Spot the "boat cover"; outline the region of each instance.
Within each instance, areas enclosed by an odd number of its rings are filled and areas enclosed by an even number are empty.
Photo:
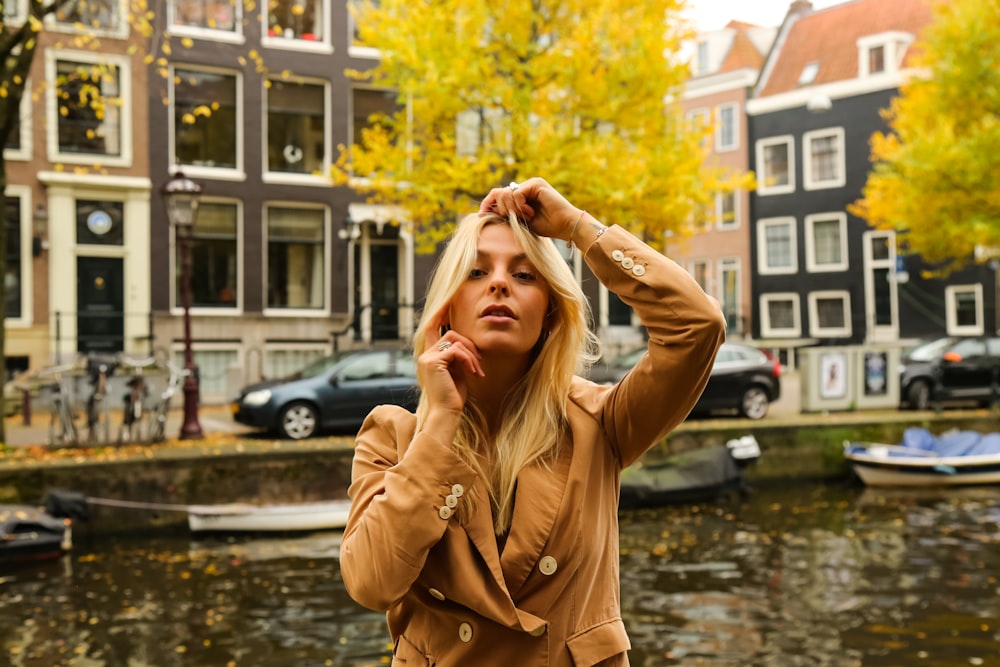
[[[901,444],[905,448],[920,450],[943,457],[986,455],[993,455],[1000,454],[1000,433],[989,433],[985,434],[974,431],[955,431],[936,436],[931,433],[926,429],[917,427],[906,428]]]

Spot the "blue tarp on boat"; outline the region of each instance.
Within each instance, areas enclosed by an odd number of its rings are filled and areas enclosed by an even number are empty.
[[[905,430],[902,440],[901,445],[906,448],[924,451],[938,456],[947,457],[985,455],[995,455],[1000,454],[1000,433],[989,433],[985,434],[974,431],[957,431],[935,436],[926,429],[913,427]]]

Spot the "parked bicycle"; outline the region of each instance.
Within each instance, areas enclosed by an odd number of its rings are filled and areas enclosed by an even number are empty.
[[[109,388],[109,378],[114,372],[118,364],[117,360],[103,356],[92,355],[87,358],[87,370],[89,381],[92,387],[91,393],[87,400],[87,443],[110,442],[110,424],[108,403],[106,399]]]
[[[146,411],[146,404],[149,393],[146,376],[148,370],[156,368],[156,361],[153,357],[142,359],[134,359],[120,355],[122,366],[132,369],[131,377],[126,381],[126,391],[123,397],[123,408],[122,421],[118,437],[118,443],[143,441],[143,423]]]
[[[41,379],[51,377],[51,382],[46,385],[47,389],[51,392],[51,416],[48,442],[49,446],[54,447],[62,446],[67,447],[79,445],[79,434],[75,422],[72,406],[71,377],[67,377],[67,373],[76,370],[76,364],[67,364],[48,368],[38,374]]]
[[[155,407],[153,422],[151,426],[150,441],[154,443],[163,441],[166,436],[166,424],[171,402],[183,379],[189,373],[189,369],[179,367],[168,360],[165,364],[169,374],[164,388]]]

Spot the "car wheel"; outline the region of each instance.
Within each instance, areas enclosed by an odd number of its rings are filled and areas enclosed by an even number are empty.
[[[283,436],[293,439],[301,439],[310,437],[316,432],[318,423],[318,414],[314,407],[306,403],[299,402],[289,405],[282,411],[279,424],[279,430]]]
[[[916,410],[927,410],[930,406],[930,384],[924,380],[915,380],[909,387],[907,391],[907,400],[911,409]]]
[[[761,419],[767,414],[769,406],[769,399],[767,393],[762,387],[756,385],[748,388],[743,395],[739,407],[740,413],[743,417],[756,420]]]

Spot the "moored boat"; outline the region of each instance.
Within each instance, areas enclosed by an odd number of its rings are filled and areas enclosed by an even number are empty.
[[[0,505],[0,563],[21,563],[29,561],[56,558],[72,548],[72,535],[71,520],[67,518],[57,518],[38,508],[26,505]]]
[[[954,431],[937,436],[922,428],[909,428],[904,433],[902,441],[897,444],[874,443],[849,441],[844,443],[844,456],[852,465],[854,472],[867,486],[950,486],[996,484],[1000,483],[1000,433],[983,434],[975,431]]]
[[[346,526],[351,503],[348,499],[324,501],[267,505],[257,505],[242,503],[211,505],[191,505],[187,507],[189,528],[194,532],[285,532],[339,529]]]

